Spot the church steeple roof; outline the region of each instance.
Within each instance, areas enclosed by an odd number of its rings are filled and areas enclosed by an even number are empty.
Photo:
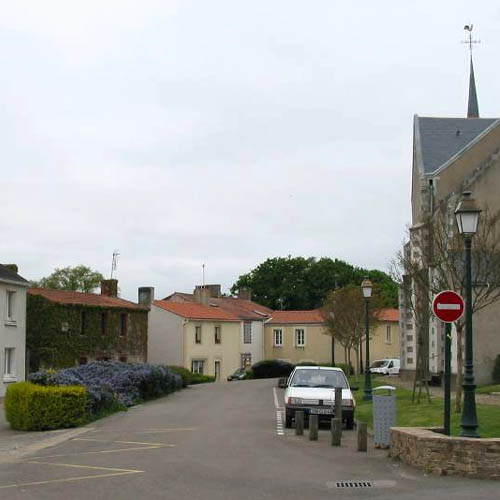
[[[471,53],[470,66],[470,73],[469,90],[468,105],[467,118],[479,118],[478,100],[477,97],[475,80],[473,62]]]

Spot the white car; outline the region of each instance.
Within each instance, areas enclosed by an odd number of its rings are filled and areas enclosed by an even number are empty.
[[[400,363],[400,359],[390,358],[385,359],[377,360],[372,363],[370,367],[370,373],[376,373],[386,375],[399,375]]]
[[[303,411],[305,420],[312,414],[318,415],[321,420],[334,418],[335,387],[342,387],[342,420],[346,422],[346,429],[352,429],[354,422],[354,414],[356,403],[347,379],[342,369],[330,367],[306,366],[297,366],[291,374],[286,383],[286,389],[284,397],[286,417],[286,427],[290,428],[294,419],[296,411]]]

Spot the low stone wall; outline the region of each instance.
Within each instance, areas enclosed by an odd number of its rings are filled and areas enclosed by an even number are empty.
[[[422,428],[392,427],[391,432],[391,447],[388,454],[392,457],[400,459],[404,463],[418,467],[427,472],[442,475],[460,475],[470,477],[500,480],[500,438],[491,439],[452,437],[439,433],[437,428]]]

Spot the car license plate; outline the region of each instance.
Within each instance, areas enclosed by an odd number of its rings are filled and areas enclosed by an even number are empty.
[[[327,408],[311,408],[311,414],[332,414],[332,410]]]

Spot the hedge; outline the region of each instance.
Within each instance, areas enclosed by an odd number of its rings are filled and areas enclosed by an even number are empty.
[[[293,370],[294,369],[294,365],[288,362],[280,360],[273,359],[271,360],[263,360],[256,363],[251,367],[252,373],[252,378],[257,379],[267,378],[282,377],[288,377]]]
[[[88,395],[86,388],[80,386],[46,387],[27,382],[19,382],[8,387],[5,398],[5,412],[6,418],[12,428],[18,430],[48,430],[78,426],[85,423],[90,419],[87,407]]]

